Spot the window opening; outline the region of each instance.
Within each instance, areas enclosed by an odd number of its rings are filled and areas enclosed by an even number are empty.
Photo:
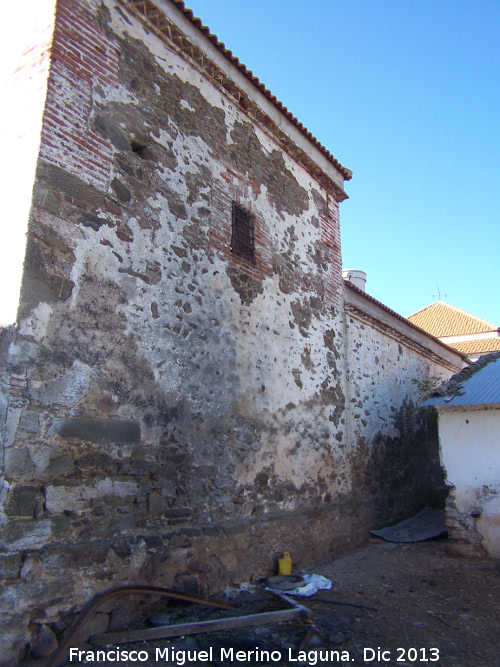
[[[233,202],[232,209],[232,226],[231,249],[234,253],[253,262],[255,261],[255,240],[254,217],[241,206]]]

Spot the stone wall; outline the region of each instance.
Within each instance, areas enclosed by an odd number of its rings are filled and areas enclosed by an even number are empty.
[[[124,7],[90,2],[59,2],[30,225],[17,331],[4,366],[10,393],[5,442],[4,523],[1,539],[1,566],[6,582],[0,605],[8,629],[1,642],[8,655],[45,630],[100,591],[125,583],[152,583],[208,593],[271,572],[278,554],[288,548],[303,563],[362,540],[364,522],[349,499],[348,463],[335,456],[345,438],[339,225],[338,216],[339,187],[319,178],[282,147],[280,141],[164,37],[160,38]],[[252,263],[230,252],[232,202],[252,212],[256,223],[256,261]]]
[[[348,353],[347,411],[350,434],[353,488],[362,490],[370,502],[372,528],[390,524],[411,516],[427,505],[443,508],[447,491],[440,463],[437,418],[435,411],[419,408],[423,389],[428,381],[435,385],[448,378],[464,364],[459,355],[412,327],[408,322],[360,291],[346,285],[346,334]]]
[[[414,446],[396,431],[407,418],[409,382],[415,371],[402,376],[400,367],[410,357],[419,374],[426,372],[417,355],[392,344],[376,358],[386,341],[345,317],[338,209],[347,172],[325,153],[203,35],[173,3],[165,3],[166,16],[146,15],[151,3],[61,0],[58,5],[17,328],[2,333],[3,480],[0,494],[3,524],[0,545],[1,664],[14,664],[31,646],[39,656],[54,645],[68,618],[97,593],[127,583],[148,583],[208,594],[273,572],[276,557],[287,549],[302,566],[361,543],[375,523],[417,503],[396,500],[411,497],[422,476],[423,449],[414,461]],[[254,215],[256,240],[255,263],[231,253],[231,214],[233,201]],[[99,616],[99,631],[124,624],[123,609],[110,607]]]

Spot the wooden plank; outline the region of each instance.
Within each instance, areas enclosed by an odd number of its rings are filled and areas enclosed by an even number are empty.
[[[286,597],[286,601],[292,602],[293,608],[271,612],[262,613],[201,622],[158,627],[145,629],[106,633],[95,635],[90,638],[90,644],[97,646],[108,645],[155,639],[160,639],[216,631],[241,628],[254,625],[262,625],[287,621],[303,616],[310,616],[310,610],[303,606],[295,603]]]

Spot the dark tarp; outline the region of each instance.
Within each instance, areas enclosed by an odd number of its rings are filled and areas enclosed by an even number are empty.
[[[394,526],[370,531],[371,534],[382,538],[390,542],[407,543],[423,541],[437,537],[446,532],[444,511],[430,508],[426,508],[413,517],[402,522]]]

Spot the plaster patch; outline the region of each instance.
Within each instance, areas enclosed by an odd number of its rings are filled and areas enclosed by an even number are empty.
[[[88,389],[92,379],[96,377],[95,371],[87,365],[76,359],[72,365],[71,369],[67,371],[58,379],[48,383],[44,389],[40,391],[42,401],[58,404],[66,404],[70,405],[74,404],[84,396]]]
[[[22,335],[31,336],[36,340],[40,340],[44,338],[53,310],[53,305],[46,302],[41,302],[24,318],[20,322],[19,330]]]
[[[76,486],[56,486],[48,485],[45,491],[46,507],[47,511],[53,514],[60,514],[66,511],[70,511],[80,514],[88,510],[94,500],[108,497],[125,498],[137,495],[138,488],[136,483],[131,481],[117,481],[106,478],[90,485],[81,484]]]

